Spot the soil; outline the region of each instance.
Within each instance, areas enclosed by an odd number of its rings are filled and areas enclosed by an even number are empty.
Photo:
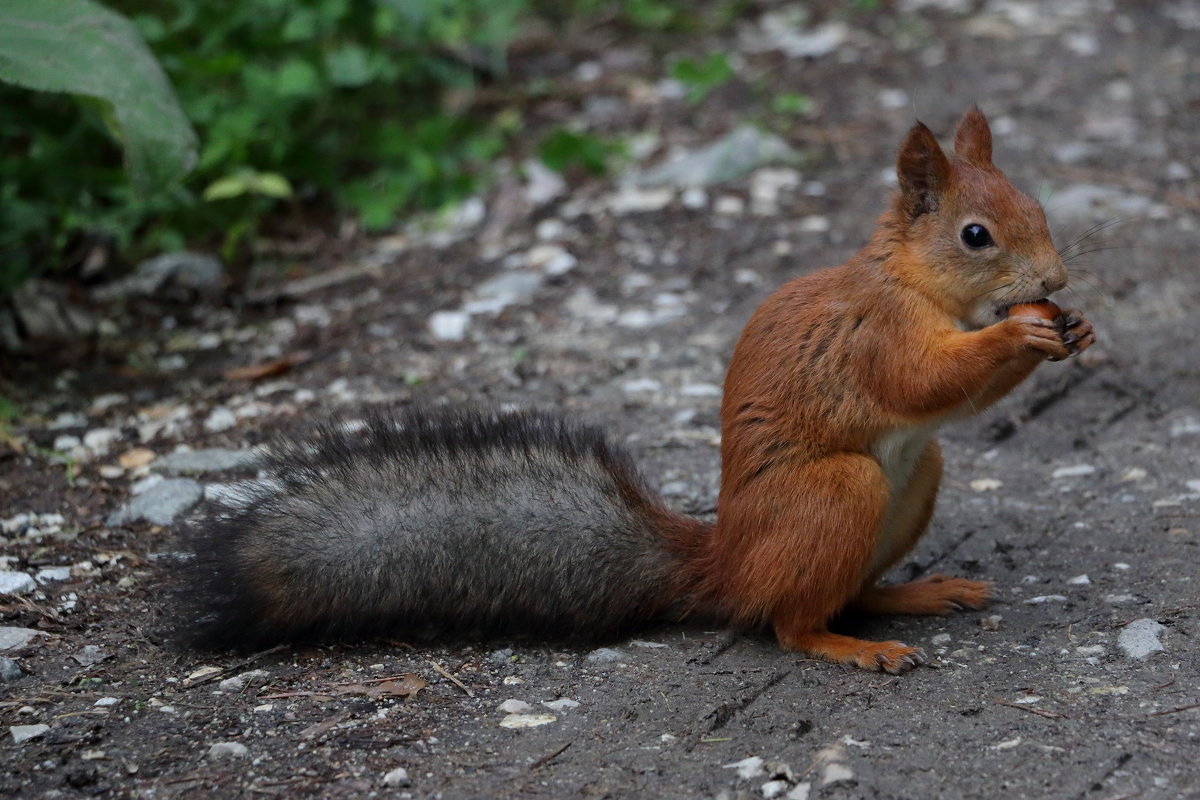
[[[255,302],[236,289],[219,300],[129,300],[96,309],[115,324],[84,356],[64,352],[7,364],[6,390],[24,410],[0,458],[0,516],[63,514],[59,532],[6,531],[2,548],[10,571],[72,566],[70,577],[0,599],[0,624],[46,634],[4,653],[23,674],[0,685],[0,721],[6,726],[48,725],[39,737],[0,744],[0,795],[11,797],[765,797],[1200,798],[1199,529],[1200,525],[1200,272],[1199,6],[1194,3],[1077,2],[1054,4],[909,0],[866,11],[854,4],[811,3],[803,55],[756,49],[751,34],[786,8],[763,4],[726,33],[675,43],[679,54],[731,53],[738,76],[694,106],[660,83],[669,57],[627,32],[590,31],[553,58],[525,53],[518,75],[578,76],[579,87],[535,102],[526,112],[541,125],[576,120],[607,135],[658,134],[649,164],[674,147],[699,147],[749,119],[777,129],[803,159],[772,203],[761,200],[762,173],[639,211],[616,211],[613,179],[578,178],[557,198],[533,204],[514,175],[483,197],[484,219],[449,244],[398,236],[363,241],[344,262],[294,254],[259,284]],[[1066,303],[1086,310],[1101,339],[1082,359],[1047,365],[993,409],[943,430],[946,474],[933,527],[894,579],[946,572],[995,581],[999,598],[990,609],[942,618],[841,620],[843,630],[925,647],[931,663],[900,677],[854,670],[780,651],[767,634],[661,624],[614,643],[395,641],[279,648],[256,654],[187,652],[169,641],[161,562],[175,550],[174,526],[105,524],[155,465],[120,467],[120,456],[144,446],[161,457],[181,446],[241,449],[304,430],[331,412],[351,419],[374,404],[446,400],[555,407],[602,424],[629,447],[674,508],[711,516],[718,484],[719,385],[739,328],[772,288],[807,270],[840,263],[864,242],[882,205],[896,145],[916,114],[944,138],[972,102],[992,119],[998,166],[1043,201],[1060,244],[1103,226],[1074,247]],[[557,244],[578,260],[495,313],[473,313],[459,342],[431,335],[431,314],[456,309],[538,244]],[[53,452],[60,436],[113,428],[116,440],[66,460]],[[811,97],[812,111],[787,124],[769,108],[786,91]],[[500,705],[513,699],[554,720],[522,729]],[[1163,648],[1137,658],[1127,640],[1142,629]],[[195,475],[205,485],[253,475],[236,471]],[[252,381],[227,371],[249,365],[268,373]],[[293,282],[308,274],[330,277],[324,289]],[[814,31],[838,41],[825,54]]]

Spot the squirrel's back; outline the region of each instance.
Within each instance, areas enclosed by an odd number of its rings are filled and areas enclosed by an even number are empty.
[[[680,561],[664,540],[664,531],[695,532],[704,525],[664,509],[623,451],[608,443],[599,430],[536,412],[426,411],[375,414],[359,430],[327,424],[308,441],[278,446],[267,460],[267,476],[245,494],[241,508],[218,510],[189,529],[195,563],[187,564],[187,607],[199,611],[186,623],[190,640],[203,647],[254,646],[294,638],[342,638],[385,632],[401,635],[426,632],[507,633],[602,636],[658,614],[678,598],[683,577]]]

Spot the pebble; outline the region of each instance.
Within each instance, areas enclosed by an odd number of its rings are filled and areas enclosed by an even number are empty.
[[[708,203],[708,197],[707,193],[703,188],[697,187],[688,187],[680,194],[680,202],[686,209],[697,210],[704,209]]]
[[[499,722],[500,727],[514,729],[535,727],[555,722],[556,716],[545,714],[509,714]]]
[[[527,262],[531,268],[537,269],[548,275],[555,276],[562,275],[571,270],[578,262],[577,258],[560,245],[554,244],[540,244],[530,249],[527,254]]]
[[[7,682],[16,681],[25,676],[18,663],[14,659],[7,657],[0,657],[0,680]]]
[[[62,581],[68,580],[71,576],[71,567],[66,566],[64,567],[54,567],[44,568],[38,571],[35,576],[38,583],[42,583]]]
[[[951,634],[946,633],[939,633],[930,638],[930,643],[935,646],[943,646],[949,644],[952,640]]]
[[[249,751],[246,745],[236,742],[219,742],[211,745],[207,752],[207,757],[211,759],[238,758],[243,758],[249,755]]]
[[[1045,595],[1028,598],[1024,602],[1025,604],[1036,605],[1051,602],[1064,602],[1068,600],[1066,596],[1055,594],[1050,595]]]
[[[1086,464],[1080,464],[1076,465],[1066,466],[1055,469],[1052,474],[1052,478],[1080,477],[1093,474],[1097,471],[1094,466]]]
[[[562,711],[579,707],[581,703],[569,698],[560,698],[553,701],[544,701],[540,704],[555,711]]]
[[[248,449],[204,448],[195,450],[180,450],[169,454],[157,460],[154,465],[154,470],[172,474],[193,474],[234,470],[254,465],[260,457],[256,451]]]
[[[1003,486],[1003,482],[997,479],[991,478],[981,478],[970,481],[970,488],[977,492],[982,492],[995,491],[999,489]]]
[[[839,762],[832,762],[826,764],[822,772],[822,778],[821,782],[822,786],[828,786],[839,783],[848,782],[854,780],[854,773],[851,768],[844,764]]]
[[[430,332],[434,339],[441,341],[460,341],[464,339],[470,318],[469,314],[464,311],[438,311],[431,315],[428,322]]]
[[[587,654],[586,660],[595,663],[611,663],[626,660],[628,656],[625,652],[618,649],[603,647],[594,650]]]
[[[203,423],[205,430],[211,432],[219,432],[227,430],[235,426],[237,419],[235,414],[229,409],[224,406],[216,406],[210,413]]]
[[[45,724],[35,724],[33,725],[18,725],[9,727],[10,734],[15,744],[20,745],[31,740],[42,736],[50,730],[49,726]]]
[[[1083,574],[1070,578],[1065,582],[1069,585],[1090,585],[1091,581],[1088,575]]]
[[[111,707],[117,705],[120,701],[120,699],[115,697],[104,697],[95,701],[93,705],[97,707]]]
[[[499,274],[479,284],[471,293],[471,299],[464,304],[462,311],[467,314],[498,313],[508,306],[516,304],[528,304],[545,278],[542,274],[524,271],[512,271]]]
[[[56,437],[53,442],[52,447],[53,450],[61,453],[70,453],[77,448],[82,447],[82,442],[79,437],[68,434],[64,434]]]
[[[980,624],[982,629],[988,631],[999,631],[1003,617],[1000,615],[991,615],[980,619]]]
[[[175,478],[161,481],[134,498],[108,517],[106,524],[111,527],[120,526],[143,520],[162,526],[170,525],[180,516],[196,505],[203,498],[204,492],[202,485],[194,480],[186,478]]]
[[[1155,620],[1148,618],[1142,618],[1129,623],[1123,628],[1117,639],[1117,645],[1128,658],[1139,660],[1143,660],[1149,657],[1154,652],[1164,651],[1165,648],[1159,638],[1166,628]]]
[[[808,800],[811,792],[811,783],[807,782],[803,782],[796,785],[786,796],[786,800]]]
[[[25,594],[33,591],[37,588],[37,584],[29,574],[22,572],[14,572],[0,571],[0,595],[12,595]]]
[[[764,798],[770,799],[782,796],[788,789],[790,785],[786,780],[773,780],[765,783],[761,786],[761,792]]]
[[[606,205],[612,213],[617,214],[640,213],[658,211],[670,204],[676,195],[672,188],[641,188],[631,185],[623,185],[613,194],[606,198]]]
[[[406,769],[402,767],[398,767],[391,770],[384,775],[382,779],[383,785],[393,788],[401,788],[411,786],[411,781]]]
[[[0,651],[22,648],[28,644],[36,637],[50,635],[41,631],[25,628],[5,626],[0,626]]]
[[[498,707],[499,711],[510,714],[521,714],[526,713],[532,710],[532,706],[527,702],[516,699],[509,699],[502,702]]]
[[[99,428],[86,432],[83,438],[83,445],[96,455],[101,456],[107,454],[112,445],[123,437],[120,430],[112,428]]]
[[[721,766],[725,769],[735,769],[739,777],[744,780],[748,780],[765,774],[764,763],[764,759],[757,756],[752,756],[742,760]]]
[[[62,412],[51,421],[47,427],[50,430],[61,430],[67,428],[77,428],[86,426],[88,422],[87,416],[80,412]]]
[[[745,210],[745,203],[743,199],[735,195],[723,195],[718,197],[714,205],[714,211],[718,214],[730,216],[735,216],[743,214]]]

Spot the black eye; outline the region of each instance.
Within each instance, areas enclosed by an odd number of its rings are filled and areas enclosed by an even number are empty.
[[[970,248],[975,249],[980,249],[993,245],[994,242],[988,230],[983,226],[975,222],[964,227],[961,233],[961,238],[964,244]]]

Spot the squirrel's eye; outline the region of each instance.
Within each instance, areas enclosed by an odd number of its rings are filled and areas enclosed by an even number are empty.
[[[973,249],[980,249],[995,244],[988,230],[983,226],[974,222],[964,227],[961,233],[961,239],[966,246]]]

